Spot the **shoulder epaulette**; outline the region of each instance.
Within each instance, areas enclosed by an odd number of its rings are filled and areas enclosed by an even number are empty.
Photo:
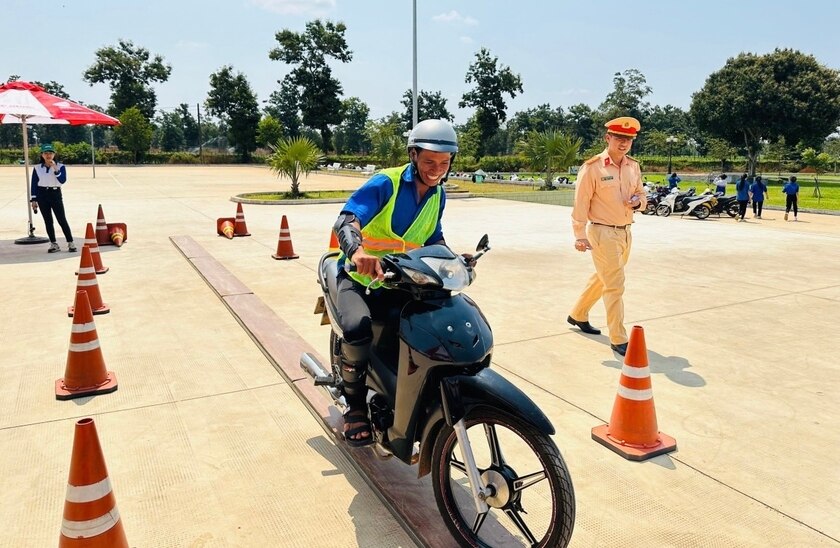
[[[639,161],[631,156],[627,155],[625,155],[625,159],[626,158],[633,161],[637,163],[639,163]]]
[[[600,159],[600,155],[596,155],[592,157],[584,162],[584,165],[588,165],[598,161]]]

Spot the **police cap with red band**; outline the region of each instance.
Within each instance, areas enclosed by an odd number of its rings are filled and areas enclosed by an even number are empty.
[[[636,119],[632,117],[621,117],[608,121],[605,125],[608,133],[635,138],[640,130],[640,122]]]

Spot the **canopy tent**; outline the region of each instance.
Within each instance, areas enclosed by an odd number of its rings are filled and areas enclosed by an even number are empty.
[[[24,161],[29,231],[28,236],[16,240],[15,244],[47,243],[47,238],[33,236],[35,230],[32,220],[32,211],[29,205],[30,196],[29,163],[28,124],[111,125],[120,125],[117,119],[63,98],[47,93],[41,87],[27,82],[15,81],[0,86],[0,124],[18,123],[22,125]]]

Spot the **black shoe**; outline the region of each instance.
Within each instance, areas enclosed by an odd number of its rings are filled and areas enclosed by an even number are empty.
[[[595,328],[587,321],[577,321],[570,316],[566,319],[568,323],[579,328],[583,332],[589,334],[597,335],[602,334],[600,330]]]
[[[619,344],[612,344],[610,345],[612,350],[623,356],[625,356],[627,351],[628,343],[623,343]]]

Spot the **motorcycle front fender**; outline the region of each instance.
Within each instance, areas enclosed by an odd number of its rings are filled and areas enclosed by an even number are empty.
[[[486,406],[501,410],[522,420],[546,435],[553,435],[555,430],[549,419],[529,397],[506,379],[491,369],[485,369],[474,376],[457,376],[462,402],[467,414],[475,407]],[[438,400],[434,407],[428,410],[427,419],[422,428],[422,435],[420,439],[420,455],[418,465],[418,478],[430,473],[432,452],[437,437],[446,422],[442,406]]]

